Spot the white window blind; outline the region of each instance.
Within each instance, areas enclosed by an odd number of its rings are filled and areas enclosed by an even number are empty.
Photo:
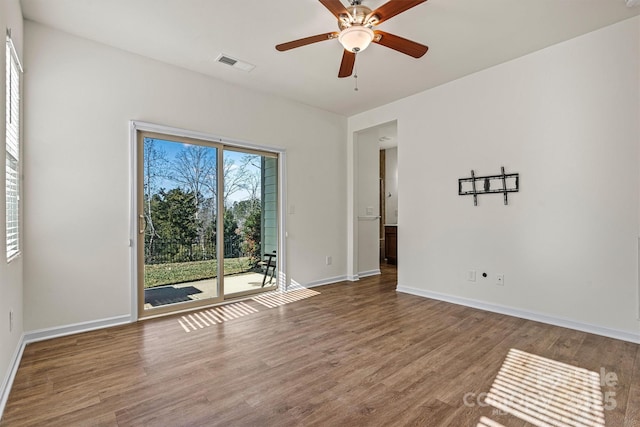
[[[10,37],[7,37],[6,44],[6,185],[6,227],[7,259],[10,259],[19,253],[19,183],[20,127],[20,77],[21,67]]]

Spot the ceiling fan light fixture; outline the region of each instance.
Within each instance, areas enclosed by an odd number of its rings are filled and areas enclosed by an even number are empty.
[[[361,52],[367,48],[374,38],[374,33],[370,28],[360,25],[353,25],[341,31],[338,37],[339,41],[347,51],[357,53]]]

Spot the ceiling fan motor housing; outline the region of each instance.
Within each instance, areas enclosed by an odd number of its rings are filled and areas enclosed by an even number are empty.
[[[338,25],[341,30],[350,27],[354,25],[365,25],[365,19],[371,14],[372,10],[366,6],[361,5],[359,2],[357,4],[353,4],[348,10],[350,16],[341,16],[338,21]]]

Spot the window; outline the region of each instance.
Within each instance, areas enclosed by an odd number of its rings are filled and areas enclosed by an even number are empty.
[[[9,34],[6,41],[6,185],[6,226],[7,260],[15,257],[19,252],[19,189],[20,125],[20,77],[21,67]]]

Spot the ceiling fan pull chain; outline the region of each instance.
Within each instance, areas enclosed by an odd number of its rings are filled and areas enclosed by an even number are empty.
[[[355,84],[354,91],[358,91],[358,80],[357,69],[358,68],[354,69],[354,75],[353,75],[355,80]]]

